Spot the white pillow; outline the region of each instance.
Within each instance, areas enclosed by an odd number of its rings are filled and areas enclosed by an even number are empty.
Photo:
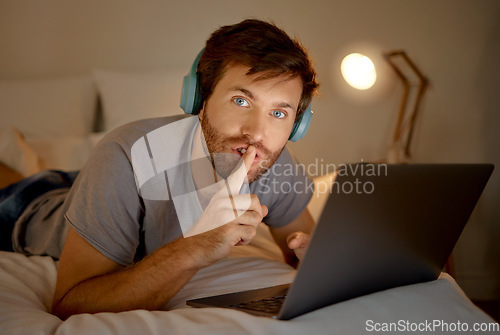
[[[27,143],[21,132],[13,127],[5,129],[0,129],[0,161],[8,167],[18,172],[25,177],[29,176],[41,170],[40,169],[39,159],[37,155]]]
[[[166,72],[122,72],[102,70],[96,70],[92,72],[103,104],[104,130],[108,131],[117,127],[135,120],[180,114],[183,111],[179,108],[182,83],[182,80],[185,73],[180,71]]]
[[[91,151],[91,147],[88,135],[82,136],[60,136],[28,137],[26,140],[29,145],[40,158],[40,165],[41,169],[50,169],[68,171],[80,170],[85,163]]]
[[[96,107],[97,95],[91,76],[84,76],[56,79],[51,79],[0,81],[0,118],[3,125],[14,126],[27,136],[40,135],[83,135],[91,132],[93,125]]]

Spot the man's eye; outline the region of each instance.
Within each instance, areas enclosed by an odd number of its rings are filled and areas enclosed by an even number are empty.
[[[233,101],[239,106],[248,107],[249,105],[247,101],[243,98],[234,98]]]
[[[272,112],[273,116],[277,118],[283,118],[287,115],[283,112],[278,110],[276,110]]]

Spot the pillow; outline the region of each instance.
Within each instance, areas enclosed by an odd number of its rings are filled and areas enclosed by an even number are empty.
[[[0,81],[0,112],[2,124],[14,126],[27,136],[40,135],[83,135],[91,132],[93,125],[97,99],[97,94],[90,75],[86,76],[45,80],[32,80]]]
[[[27,137],[26,141],[33,150],[40,158],[40,165],[41,169],[49,169],[67,171],[80,170],[85,163],[91,151],[91,147],[88,135],[83,136],[55,136],[33,137]]]
[[[39,157],[27,143],[22,133],[18,129],[11,127],[6,129],[0,130],[0,162],[7,167],[19,173],[24,177],[26,177],[40,171]]]
[[[185,73],[179,71],[169,72],[123,72],[99,70],[94,70],[93,75],[102,101],[103,107],[104,130],[108,131],[117,127],[135,120],[180,114],[182,111],[179,106],[180,102],[182,82]]]

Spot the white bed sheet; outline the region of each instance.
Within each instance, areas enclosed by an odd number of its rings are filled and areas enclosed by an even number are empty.
[[[279,321],[263,317],[257,317],[239,311],[217,308],[195,309],[184,305],[186,298],[198,297],[290,282],[296,271],[279,261],[279,249],[269,239],[263,227],[250,246],[236,247],[229,257],[198,273],[193,279],[166,307],[174,310],[153,312],[142,310],[118,313],[85,314],[73,316],[64,322],[49,313],[57,272],[57,263],[48,257],[35,256],[29,257],[17,253],[0,252],[0,334],[200,334],[359,334],[367,332],[367,320],[380,323],[399,322],[423,323],[438,320],[450,323],[467,323],[472,327],[474,323],[494,323],[491,318],[471,303],[451,277],[445,273],[436,281],[391,289],[350,300],[320,309],[289,321]]]

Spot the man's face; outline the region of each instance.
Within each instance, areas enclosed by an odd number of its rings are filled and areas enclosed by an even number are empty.
[[[257,155],[248,174],[249,183],[254,181],[272,166],[285,146],[293,126],[302,91],[302,82],[299,77],[291,78],[282,76],[261,80],[256,80],[261,74],[246,75],[249,67],[236,64],[227,67],[226,71],[214,89],[212,94],[205,104],[199,115],[207,146],[211,154],[233,154],[220,156],[230,156],[238,158],[242,155],[239,150],[248,148],[252,144],[257,150]],[[226,177],[233,167],[236,160],[228,157],[220,164],[215,164],[218,173]]]

